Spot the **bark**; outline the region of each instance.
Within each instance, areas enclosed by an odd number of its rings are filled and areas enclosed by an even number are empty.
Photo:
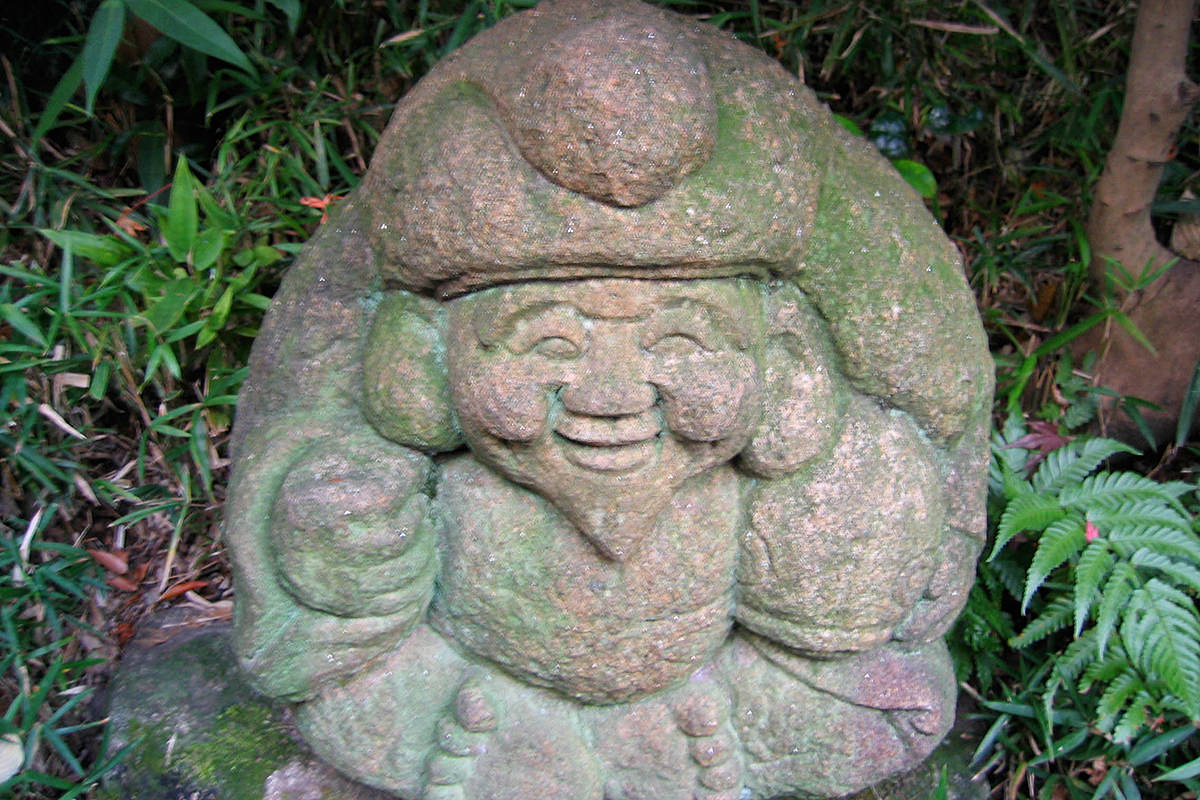
[[[1092,276],[1101,281],[1106,273],[1106,256],[1117,259],[1135,275],[1147,266],[1159,267],[1175,256],[1156,241],[1150,211],[1165,164],[1173,157],[1177,132],[1200,94],[1200,88],[1187,77],[1185,69],[1191,20],[1194,12],[1195,0],[1143,0],[1137,17],[1126,84],[1125,102],[1116,137],[1097,187],[1088,224],[1088,237],[1093,251]]]
[[[1176,135],[1200,95],[1200,89],[1185,73],[1191,19],[1195,11],[1195,0],[1143,0],[1137,17],[1126,84],[1125,102],[1117,134],[1096,190],[1088,224],[1088,236],[1092,250],[1091,276],[1106,291],[1113,291],[1122,308],[1157,350],[1152,354],[1115,324],[1093,330],[1075,345],[1077,351],[1093,350],[1101,354],[1093,379],[1122,395],[1146,399],[1164,410],[1143,412],[1158,441],[1172,437],[1186,388],[1200,355],[1200,263],[1182,259],[1150,286],[1126,297],[1116,285],[1106,285],[1110,259],[1115,259],[1134,275],[1163,266],[1177,256],[1157,241],[1151,220],[1151,209],[1165,164],[1173,158]],[[1129,417],[1115,416],[1112,405],[1101,412],[1101,431],[1140,445],[1140,435]]]

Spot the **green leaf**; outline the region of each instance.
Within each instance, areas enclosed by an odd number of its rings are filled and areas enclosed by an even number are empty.
[[[74,255],[90,260],[102,267],[114,267],[131,256],[135,251],[114,235],[98,235],[80,231],[39,229],[39,233],[64,250],[70,249]]]
[[[1103,461],[1118,452],[1137,453],[1134,449],[1120,442],[1108,439],[1096,438],[1081,443],[1073,442],[1050,453],[1034,475],[1032,481],[1034,488],[1039,491],[1048,491],[1059,490],[1079,483]]]
[[[10,303],[1,303],[0,308],[0,316],[14,329],[44,348],[49,347],[49,345],[40,329],[31,321],[22,309]]]
[[[1136,566],[1144,567],[1156,570],[1170,577],[1177,583],[1187,587],[1200,596],[1200,568],[1184,561],[1178,561],[1163,554],[1146,549],[1140,549],[1133,553],[1129,562]]]
[[[217,261],[225,247],[226,239],[224,231],[217,228],[209,228],[199,233],[195,239],[193,251],[193,266],[198,270],[205,270]]]
[[[1010,641],[1010,645],[1015,648],[1023,648],[1043,639],[1047,636],[1065,628],[1070,624],[1073,606],[1071,599],[1064,596],[1059,596],[1049,603],[1039,616],[1031,621],[1019,635]]]
[[[299,0],[268,0],[269,3],[283,12],[287,20],[289,33],[294,35],[296,32],[301,13]]]
[[[51,129],[63,110],[83,81],[83,59],[81,54],[58,82],[51,94],[41,115],[32,135],[34,145]]]
[[[1107,538],[1114,551],[1129,559],[1137,549],[1145,548],[1151,551],[1200,563],[1200,541],[1193,535],[1175,529],[1158,526],[1142,526],[1137,528],[1117,529],[1108,533]]]
[[[1014,498],[1005,509],[998,526],[995,545],[989,559],[994,559],[1004,545],[1017,534],[1023,531],[1041,532],[1052,523],[1067,515],[1054,496],[1042,494],[1028,494]]]
[[[1200,716],[1200,622],[1193,601],[1189,596],[1153,577],[1134,592],[1121,625],[1121,637],[1132,661],[1152,680],[1162,680],[1170,692],[1187,705],[1190,717]]]
[[[1192,422],[1197,411],[1200,407],[1200,360],[1198,360],[1194,370],[1183,400],[1177,425],[1175,444],[1176,448],[1182,448],[1189,436],[1192,426]]]
[[[1074,594],[1075,616],[1075,636],[1079,636],[1092,606],[1100,599],[1097,591],[1101,583],[1112,567],[1114,560],[1104,541],[1094,541],[1085,548],[1076,566]]]
[[[148,309],[144,316],[157,334],[163,334],[179,319],[196,292],[196,282],[189,278],[179,278],[166,284],[163,296]]]
[[[932,172],[924,165],[918,162],[906,159],[898,159],[893,161],[893,165],[904,179],[925,199],[934,199],[937,194],[937,182]]]
[[[1084,520],[1079,516],[1073,516],[1055,522],[1049,526],[1039,539],[1037,550],[1027,573],[1022,608],[1023,614],[1037,590],[1053,570],[1070,558],[1078,554],[1086,542]]]
[[[149,23],[166,36],[184,45],[253,73],[254,69],[245,55],[224,30],[205,14],[186,0],[126,0],[127,6],[132,13]]]
[[[1095,523],[1108,530],[1123,528],[1133,528],[1155,525],[1169,527],[1189,534],[1191,530],[1191,519],[1175,506],[1176,488],[1173,484],[1159,484],[1162,490],[1160,498],[1128,501],[1113,508],[1101,507],[1088,509],[1088,517]],[[1170,504],[1162,503],[1161,496],[1166,496],[1171,498]],[[1187,484],[1181,484],[1187,492]]]
[[[104,0],[97,9],[92,19],[82,52],[83,76],[86,100],[86,110],[91,114],[95,98],[109,71],[116,50],[121,40],[124,28],[125,10],[123,0]]]
[[[1154,760],[1185,741],[1197,732],[1197,728],[1191,725],[1187,725],[1160,734],[1138,743],[1130,752],[1129,761],[1132,766],[1139,766]]]
[[[833,114],[833,118],[838,124],[851,133],[862,138],[866,138],[866,135],[859,125],[849,118],[839,114]]]
[[[227,287],[213,307],[210,315],[204,327],[197,337],[197,347],[202,347],[212,341],[223,327],[231,309],[233,296],[232,287]]]
[[[1105,508],[1114,508],[1129,500],[1157,499],[1169,504],[1174,498],[1164,491],[1161,484],[1149,478],[1130,472],[1109,473],[1103,472],[1086,478],[1077,485],[1064,487],[1058,497],[1063,505],[1079,508],[1098,506]]]
[[[184,158],[179,157],[162,232],[171,256],[178,262],[185,262],[195,243],[198,227],[198,214],[195,193],[195,182]]]
[[[1200,776],[1200,757],[1177,768],[1171,770],[1160,775],[1153,779],[1156,781],[1183,781]]]
[[[1097,647],[1099,655],[1103,658],[1108,640],[1116,626],[1129,599],[1132,595],[1135,587],[1142,582],[1135,568],[1126,562],[1117,561],[1112,573],[1104,588],[1096,619]]]

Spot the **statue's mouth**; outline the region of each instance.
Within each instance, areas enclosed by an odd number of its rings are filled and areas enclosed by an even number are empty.
[[[645,413],[621,417],[586,417],[569,413],[559,419],[554,431],[554,437],[567,461],[581,468],[604,472],[626,472],[638,469],[651,462],[657,453],[661,425],[655,414]]]

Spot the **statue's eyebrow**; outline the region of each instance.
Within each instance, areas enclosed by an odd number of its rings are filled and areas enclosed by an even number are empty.
[[[569,304],[554,299],[522,305],[515,309],[496,311],[504,304],[498,303],[481,304],[475,308],[473,316],[473,326],[478,340],[486,347],[492,347],[502,343],[512,335],[519,324],[544,316],[550,317],[563,315],[576,319],[579,313]]]
[[[746,349],[752,342],[751,332],[748,327],[740,324],[737,319],[724,308],[700,299],[690,298],[677,298],[651,316],[652,321],[665,316],[674,316],[680,314],[686,314],[694,318],[698,318],[713,325],[717,331],[733,343],[737,349]]]

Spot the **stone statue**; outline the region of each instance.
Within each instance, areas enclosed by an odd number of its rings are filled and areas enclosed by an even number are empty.
[[[236,648],[261,691],[296,704],[296,724],[316,752],[349,776],[407,799],[672,800],[842,796],[919,764],[952,723],[956,681],[941,637],[965,601],[984,530],[983,499],[992,375],[985,339],[955,251],[916,196],[869,145],[845,132],[817,100],[774,62],[712,27],[628,0],[560,0],[505,20],[449,57],[401,101],[362,184],[304,250],[280,290],[257,342],[237,422],[227,530],[237,575]]]

